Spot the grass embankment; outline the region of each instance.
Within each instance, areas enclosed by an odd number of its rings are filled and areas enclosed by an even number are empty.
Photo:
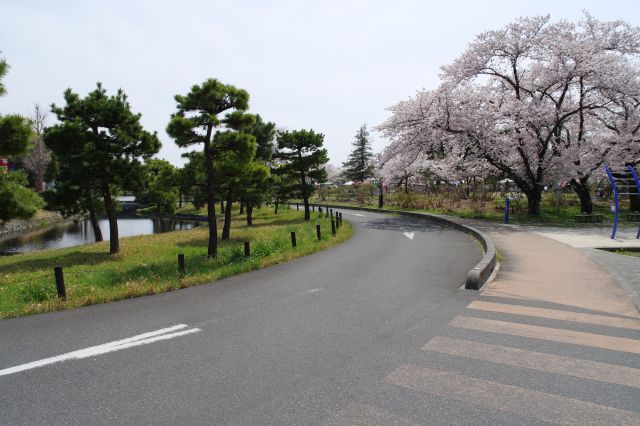
[[[346,221],[335,236],[331,236],[331,221],[314,213],[310,222],[304,223],[303,213],[292,209],[282,209],[276,216],[271,208],[254,209],[254,225],[247,228],[244,217],[234,212],[230,241],[220,242],[218,258],[212,259],[206,257],[208,231],[206,227],[168,233],[124,238],[120,242],[121,252],[117,255],[108,255],[108,242],[62,249],[49,250],[0,258],[0,318],[4,318],[65,309],[169,291],[209,282],[240,273],[283,262],[318,251],[348,239],[353,231]],[[56,265],[63,266],[67,293],[67,302],[57,299],[53,270]],[[184,252],[186,260],[186,276],[180,277],[177,267],[177,256]],[[251,259],[244,258],[244,241],[251,241]],[[290,234],[294,230],[297,236],[297,249],[292,248]],[[316,240],[315,224],[321,224],[322,240]]]
[[[529,215],[526,211],[526,199],[522,208],[518,211],[510,213],[510,224],[524,224],[546,226],[581,227],[590,227],[599,226],[610,227],[613,220],[613,214],[609,210],[609,202],[595,202],[593,213],[603,215],[603,221],[599,223],[576,223],[575,216],[581,214],[579,204],[564,205],[559,209],[553,203],[550,197],[545,197],[542,202],[540,215]],[[395,210],[428,213],[470,219],[478,219],[504,223],[504,207],[492,208],[489,204],[482,210],[465,207],[459,207],[447,209],[429,208],[418,208],[404,207],[397,205],[385,205],[382,210]],[[327,204],[348,207],[366,207],[373,208],[377,207],[377,199],[371,204],[363,204],[353,201],[347,202],[330,200],[322,201],[313,197],[310,202],[316,204]],[[626,221],[626,213],[622,213],[619,226],[637,226],[636,222]]]

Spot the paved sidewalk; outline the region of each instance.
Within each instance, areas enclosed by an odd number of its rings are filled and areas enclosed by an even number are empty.
[[[525,232],[515,232],[489,233],[504,258],[497,276],[484,291],[485,295],[516,297],[539,300],[596,311],[633,317],[639,317],[638,312],[627,293],[605,269],[588,257],[568,246],[548,238]]]
[[[627,226],[618,228],[615,239],[611,239],[611,228],[601,226],[588,228],[584,227],[568,228],[515,225],[515,228],[551,238],[576,248],[640,248],[640,239],[636,239],[637,227],[631,227]]]
[[[618,259],[625,256],[608,253],[592,253],[606,238],[602,229],[570,229],[530,227],[494,224],[478,221],[465,221],[489,234],[503,258],[496,278],[484,288],[482,295],[529,299],[535,301],[564,305],[569,309],[575,308],[639,318],[635,288],[640,288],[637,278],[640,272],[640,258]],[[623,237],[627,238],[632,229],[624,229]],[[636,244],[634,237],[628,244]],[[614,276],[611,271],[620,271]]]

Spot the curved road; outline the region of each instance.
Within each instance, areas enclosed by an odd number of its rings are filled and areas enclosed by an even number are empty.
[[[0,425],[13,424],[411,424],[424,423],[533,424],[546,419],[539,411],[527,415],[526,404],[545,401],[545,387],[562,395],[590,391],[579,379],[567,380],[543,376],[536,391],[503,406],[482,397],[482,389],[489,388],[496,395],[514,395],[532,379],[515,367],[505,367],[452,355],[464,337],[495,344],[524,345],[522,336],[500,336],[469,330],[460,325],[469,311],[464,308],[479,297],[477,292],[460,290],[470,268],[482,257],[479,245],[465,234],[423,220],[342,210],[355,229],[353,238],[331,249],[294,261],[206,285],[155,296],[0,322]],[[635,393],[621,395],[614,414],[625,416],[634,405]],[[578,411],[566,395],[560,408],[551,407],[553,417],[559,410]],[[588,397],[598,403],[599,387]]]

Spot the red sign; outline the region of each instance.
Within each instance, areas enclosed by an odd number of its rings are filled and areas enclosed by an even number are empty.
[[[5,173],[7,173],[9,164],[7,159],[0,159],[0,172]]]

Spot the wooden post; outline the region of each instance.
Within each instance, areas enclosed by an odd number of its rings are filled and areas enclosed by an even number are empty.
[[[296,233],[292,231],[291,234],[291,239],[292,247],[295,248],[297,247]]]
[[[244,244],[244,250],[245,258],[249,258],[250,256],[250,243],[249,241],[245,241]]]
[[[332,217],[331,221],[332,235],[335,235],[336,233],[336,224],[334,219]]]
[[[178,270],[181,276],[182,276],[186,275],[185,260],[184,254],[180,253],[179,255],[178,253]]]
[[[58,297],[59,298],[66,300],[66,292],[64,279],[63,268],[60,266],[55,266],[54,268],[54,272],[55,278]]]
[[[318,224],[316,225],[316,229],[317,239],[320,240],[321,238],[321,229],[320,224]]]

